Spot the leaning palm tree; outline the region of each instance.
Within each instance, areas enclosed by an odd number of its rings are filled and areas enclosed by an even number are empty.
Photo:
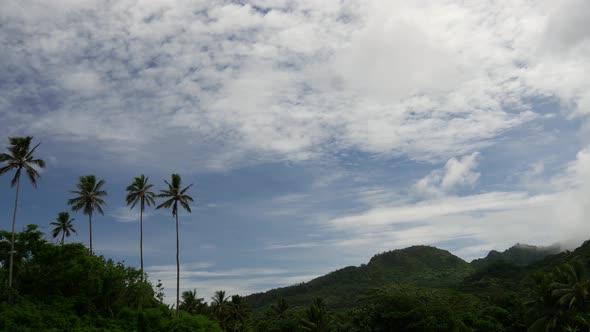
[[[69,237],[72,233],[77,234],[76,230],[74,228],[72,222],[76,219],[70,219],[69,212],[60,212],[57,217],[56,221],[50,223],[50,225],[55,226],[51,233],[53,239],[57,238],[61,232],[61,239],[60,244],[64,244],[65,237]]]
[[[16,170],[11,182],[11,187],[16,186],[15,202],[13,211],[12,226],[11,246],[9,266],[9,277],[8,286],[12,288],[14,251],[15,233],[16,215],[17,211],[20,186],[20,176],[23,170],[27,173],[30,181],[35,188],[37,185],[37,180],[40,176],[35,167],[41,168],[45,168],[45,163],[42,159],[37,159],[32,155],[36,149],[40,144],[40,142],[31,149],[30,147],[33,137],[28,136],[24,137],[9,137],[9,142],[8,153],[4,153],[0,154],[0,163],[6,163],[0,169],[0,176],[12,170]]]
[[[135,177],[133,183],[126,188],[127,193],[126,200],[127,205],[130,205],[130,209],[133,209],[138,202],[140,205],[140,258],[141,274],[143,279],[144,264],[143,266],[143,214],[146,205],[148,206],[155,205],[155,201],[156,193],[149,191],[153,186],[152,184],[148,184],[148,177],[145,177],[142,173],[139,177]]]
[[[72,210],[75,212],[82,210],[84,214],[89,216],[89,250],[92,255],[93,253],[92,238],[92,216],[95,210],[104,215],[101,205],[106,205],[105,201],[101,198],[107,195],[106,191],[102,190],[102,186],[105,184],[105,180],[96,181],[96,177],[93,175],[88,175],[79,177],[79,182],[76,186],[78,190],[69,192],[78,195],[78,196],[68,200],[67,204],[72,206]]]
[[[177,174],[171,174],[171,182],[164,181],[169,188],[166,190],[160,190],[160,194],[156,196],[163,198],[168,198],[164,202],[157,206],[157,209],[164,208],[171,208],[173,217],[175,217],[176,223],[176,254],[177,276],[177,287],[176,314],[178,315],[180,300],[180,277],[179,242],[179,232],[178,209],[179,203],[187,212],[191,213],[191,209],[188,203],[193,201],[193,198],[186,193],[192,184],[181,190],[181,177]]]

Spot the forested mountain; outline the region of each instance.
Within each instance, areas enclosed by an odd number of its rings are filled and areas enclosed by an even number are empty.
[[[484,258],[468,263],[446,251],[431,247],[417,246],[376,255],[365,265],[344,268],[302,284],[250,295],[245,299],[259,312],[259,323],[268,320],[281,301],[295,306],[292,312],[297,312],[297,306],[312,303],[313,299],[322,298],[326,314],[331,312],[333,330],[340,331],[581,331],[590,329],[590,282],[585,272],[590,266],[590,241],[573,251],[560,252],[558,246],[540,247],[518,244],[501,253],[493,251]],[[260,331],[287,331],[283,328],[273,329],[262,323]],[[315,307],[313,303],[306,312]],[[283,325],[289,319],[282,319]]]
[[[364,264],[358,267],[352,266],[346,267],[301,284],[282,288],[274,289],[264,293],[252,294],[245,299],[256,309],[268,306],[278,298],[284,297],[294,305],[304,305],[308,303],[315,297],[322,297],[327,305],[334,308],[349,308],[355,306],[358,299],[363,296],[366,291],[386,285],[393,284],[429,287],[447,287],[459,282],[474,271],[470,264],[455,256],[447,251],[427,246],[415,246],[404,249],[395,250],[379,254],[371,258],[368,264]]]
[[[284,298],[294,305],[303,305],[308,303],[315,297],[322,297],[327,305],[336,309],[353,307],[357,305],[356,301],[372,289],[396,285],[441,288],[464,288],[483,278],[510,279],[511,282],[518,281],[535,270],[532,268],[526,269],[534,263],[539,263],[535,268],[543,266],[542,261],[549,256],[559,254],[560,246],[540,247],[522,244],[517,244],[502,252],[493,250],[485,257],[468,263],[445,250],[427,246],[413,246],[408,248],[390,251],[373,256],[367,264],[346,267],[301,284],[275,289],[262,293],[251,294],[245,298],[256,309],[268,307],[278,298]],[[564,262],[560,255],[547,262],[552,262],[551,266]]]

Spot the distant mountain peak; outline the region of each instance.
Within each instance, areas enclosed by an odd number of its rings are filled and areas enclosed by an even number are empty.
[[[491,250],[485,258],[472,260],[471,264],[476,267],[480,267],[493,262],[502,261],[513,264],[517,266],[526,266],[541,260],[545,258],[546,256],[556,254],[562,251],[561,246],[557,244],[549,246],[537,246],[520,243],[516,243],[516,244],[502,252]]]

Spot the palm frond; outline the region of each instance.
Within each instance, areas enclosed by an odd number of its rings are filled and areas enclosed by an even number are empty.
[[[104,215],[104,212],[101,206],[100,205],[96,205],[95,208],[101,215]]]
[[[46,167],[46,162],[45,164],[44,160],[38,159],[33,159],[28,162],[42,169]]]
[[[0,168],[0,175],[2,175],[18,167],[16,164],[9,163],[9,164],[5,166]]]
[[[11,187],[14,187],[18,181],[20,177],[21,171],[22,168],[19,167],[15,173],[15,174],[11,181]]]
[[[12,160],[14,160],[13,156],[10,155],[5,153],[0,153],[0,162],[14,161]]]
[[[149,206],[155,205],[156,203],[154,197],[157,196],[153,193],[149,193],[152,195],[146,195],[146,204]]]
[[[192,212],[190,207],[186,201],[180,200],[179,201],[179,202],[184,209],[190,213]]]
[[[42,143],[39,143],[36,145],[25,154],[24,159],[28,159],[32,158],[32,156],[34,152],[39,146]],[[30,140],[28,144],[27,145],[27,149],[30,144]],[[30,137],[31,139],[33,138],[31,137]]]
[[[185,188],[181,191],[180,192],[181,195],[185,193],[189,189],[194,185],[192,184],[191,184]]]
[[[37,180],[40,176],[40,174],[32,167],[28,165],[24,166],[26,172],[28,176],[30,181],[34,187],[37,187]]]
[[[156,209],[164,208],[168,208],[176,201],[172,198],[166,200],[156,207]]]

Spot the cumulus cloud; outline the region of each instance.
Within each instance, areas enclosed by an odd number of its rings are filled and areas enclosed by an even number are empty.
[[[479,152],[475,152],[473,153],[462,157],[458,159],[454,158],[449,159],[442,170],[435,170],[425,177],[421,179],[415,184],[414,188],[419,194],[440,195],[449,192],[461,186],[472,186],[476,183],[481,174],[473,171],[478,165]]]

